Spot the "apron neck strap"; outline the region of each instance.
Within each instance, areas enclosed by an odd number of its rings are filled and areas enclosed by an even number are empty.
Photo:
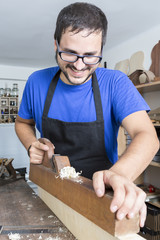
[[[53,78],[50,84],[47,94],[46,98],[43,112],[43,116],[47,116],[49,111],[50,106],[52,101],[53,96],[57,83],[59,79],[61,70],[59,69],[58,71]]]
[[[92,75],[92,86],[93,92],[96,111],[97,122],[98,121],[102,121],[103,119],[103,114],[102,105],[100,92],[97,78],[95,71]]]

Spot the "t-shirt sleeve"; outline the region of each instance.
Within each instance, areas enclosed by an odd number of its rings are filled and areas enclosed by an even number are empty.
[[[114,84],[115,84],[113,92],[113,110],[116,122],[118,123],[116,124],[121,124],[124,118],[133,113],[139,111],[146,110],[147,112],[150,111],[150,108],[142,96],[138,91],[131,81],[125,74],[122,73],[118,75],[120,76],[115,78],[116,80]]]
[[[26,83],[23,93],[22,99],[20,105],[20,107],[18,113],[19,116],[24,119],[33,119],[32,109],[31,102],[31,94],[30,79],[28,79],[28,81]]]

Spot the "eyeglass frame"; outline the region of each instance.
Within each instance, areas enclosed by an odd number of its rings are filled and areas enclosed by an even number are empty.
[[[58,53],[61,59],[66,62],[75,63],[77,61],[78,61],[79,58],[81,58],[84,64],[87,65],[95,65],[101,62],[102,58],[102,54],[101,56],[91,55],[80,55],[73,53],[72,53],[65,51],[60,51],[59,49],[59,45],[57,39],[56,41]],[[77,57],[78,58],[74,61],[68,61],[63,59],[61,55],[62,53],[66,53]],[[99,58],[99,61],[96,63],[85,63],[84,60],[85,57],[95,57]]]

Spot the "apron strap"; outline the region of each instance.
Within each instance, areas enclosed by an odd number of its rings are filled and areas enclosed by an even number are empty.
[[[53,78],[50,84],[48,92],[46,98],[43,112],[43,116],[48,116],[49,109],[52,101],[53,96],[57,83],[59,79],[61,70],[59,69],[55,76]]]
[[[100,92],[97,78],[95,71],[92,76],[92,84],[94,99],[95,104],[96,112],[97,121],[103,121],[103,114],[102,105]]]

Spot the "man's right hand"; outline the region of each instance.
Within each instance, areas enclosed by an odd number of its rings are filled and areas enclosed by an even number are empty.
[[[37,164],[41,164],[43,160],[44,156],[44,153],[49,150],[49,147],[45,144],[42,143],[37,140],[38,141],[33,142],[29,151],[30,157],[30,163]],[[54,149],[54,144],[53,147]]]

